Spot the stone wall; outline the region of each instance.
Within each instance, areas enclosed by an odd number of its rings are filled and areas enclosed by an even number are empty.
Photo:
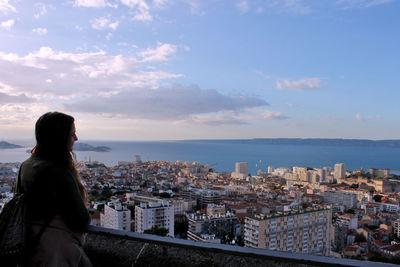
[[[85,247],[85,250],[95,267],[100,267],[105,266],[109,267],[136,266],[175,266],[208,267],[217,266],[248,267],[267,266],[339,266],[396,266],[394,265],[364,261],[360,261],[343,259],[337,259],[325,257],[265,250],[256,249],[232,246],[197,242],[186,240],[120,231],[96,227],[91,227]]]

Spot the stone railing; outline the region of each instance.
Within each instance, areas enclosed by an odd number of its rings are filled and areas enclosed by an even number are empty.
[[[192,266],[196,267],[229,266],[236,267],[249,266],[253,267],[262,266],[361,266],[365,267],[396,266],[396,265],[374,262],[332,258],[319,256],[282,252],[226,245],[196,242],[187,240],[123,231],[90,226],[85,246],[85,250],[95,267],[150,266],[155,266],[159,267],[168,266]]]

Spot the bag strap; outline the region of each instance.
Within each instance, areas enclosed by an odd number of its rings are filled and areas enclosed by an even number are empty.
[[[21,171],[23,163],[22,163],[19,169],[18,174],[17,180],[16,182],[16,186],[14,190],[14,193],[22,193],[23,189],[22,188]]]

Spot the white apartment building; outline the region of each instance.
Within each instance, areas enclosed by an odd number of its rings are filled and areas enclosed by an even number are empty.
[[[237,179],[245,179],[248,175],[248,162],[236,162],[235,165],[235,172],[232,172],[231,177]]]
[[[358,198],[358,194],[355,192],[338,190],[334,191],[326,191],[323,193],[324,199],[324,203],[329,204],[341,205],[345,207],[346,209],[359,207],[357,206],[359,205]]]
[[[129,231],[131,230],[131,211],[126,207],[122,205],[120,201],[116,200],[117,201],[112,201],[107,203],[104,207],[104,215],[102,212],[100,215],[100,224],[102,227],[120,230],[124,230]]]
[[[400,219],[397,219],[397,220],[393,222],[393,231],[395,235],[399,238],[400,238]]]
[[[312,208],[308,208],[304,210],[284,212],[280,212],[273,214],[263,214],[246,217],[244,232],[245,246],[250,247],[281,251],[320,255],[328,255],[330,250],[331,242],[331,231],[332,227],[331,214],[331,210],[327,207],[321,206],[317,206]]]
[[[344,178],[346,177],[346,167],[344,163],[338,163],[334,165],[334,177],[335,179]]]
[[[384,203],[371,201],[361,206],[363,207],[361,208],[366,209],[366,206],[371,205],[371,204],[377,207],[378,207],[380,212],[394,212],[392,213],[400,212],[400,208],[399,204],[393,203]]]
[[[135,232],[142,233],[146,230],[150,229],[154,226],[158,226],[160,228],[164,228],[168,229],[168,236],[174,237],[174,207],[170,205],[169,201],[164,201],[160,202],[142,202],[139,206],[135,206]]]
[[[235,165],[235,172],[247,175],[248,173],[248,162],[236,162]]]
[[[299,181],[308,182],[310,181],[310,173],[309,173],[307,168],[305,167],[299,167],[295,166],[294,168],[293,166],[293,174],[295,174],[295,179]]]
[[[341,225],[344,225],[348,227],[348,229],[352,229],[356,230],[358,227],[358,218],[359,217],[348,214],[344,214],[342,215],[338,215],[336,222]]]

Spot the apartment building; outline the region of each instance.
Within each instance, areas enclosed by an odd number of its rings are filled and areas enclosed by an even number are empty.
[[[246,217],[244,233],[245,246],[250,247],[309,254],[324,255],[328,255],[330,250],[332,221],[331,220],[331,209],[324,206],[314,206],[316,207],[299,210],[295,210],[286,212],[280,212],[273,214],[262,214]]]
[[[358,194],[353,192],[340,190],[335,190],[337,191],[325,191],[323,195],[324,195],[324,203],[329,204],[342,205],[347,209],[351,208],[355,208],[359,206],[358,198]]]
[[[244,179],[248,176],[248,162],[236,162],[235,165],[235,172],[232,172],[231,175],[232,178],[237,179],[243,180]]]
[[[399,239],[400,237],[400,219],[397,219],[397,220],[393,222],[393,232]]]
[[[165,228],[169,230],[168,235],[174,237],[174,207],[170,205],[169,201],[163,201],[161,202],[142,202],[139,206],[135,206],[135,232],[142,233],[144,232],[144,230],[150,229],[154,226],[161,228]]]
[[[186,214],[189,222],[187,234],[189,240],[195,240],[202,241],[204,238],[204,236],[211,235],[219,239],[228,234],[233,233],[235,236],[239,234],[240,231],[238,219],[236,215],[228,211],[224,213],[218,213],[210,215],[204,214]]]
[[[131,211],[118,200],[116,200],[107,203],[104,207],[104,213],[100,213],[100,224],[102,227],[120,230],[124,230],[129,231],[131,230]]]
[[[336,222],[341,225],[345,225],[350,229],[356,230],[358,227],[358,217],[350,214],[341,214],[343,215],[338,215],[336,219]]]
[[[334,165],[334,177],[335,179],[344,178],[346,177],[346,167],[344,163],[338,163]]]
[[[308,168],[304,167],[299,167],[295,166],[294,168],[293,166],[293,173],[296,180],[306,182],[310,182],[311,178],[310,178],[311,176],[310,171],[309,173]]]

